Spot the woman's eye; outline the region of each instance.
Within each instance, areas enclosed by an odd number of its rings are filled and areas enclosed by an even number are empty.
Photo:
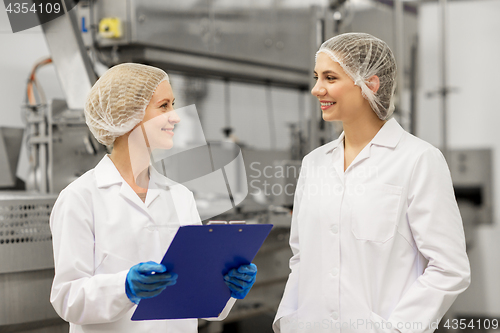
[[[313,76],[313,78],[316,82],[318,79],[318,77],[317,76]]]
[[[338,79],[337,78],[332,76],[327,76],[327,78],[329,81],[334,80]]]
[[[167,103],[164,104],[159,107],[165,110],[164,111],[168,112],[169,111],[174,108],[175,102],[173,102],[169,105],[168,101]]]

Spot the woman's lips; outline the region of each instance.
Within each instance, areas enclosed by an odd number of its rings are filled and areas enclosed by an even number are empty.
[[[173,128],[162,128],[161,130],[173,136],[174,135]]]
[[[320,101],[321,105],[321,109],[324,110],[325,110],[331,107],[331,106],[336,104],[336,102],[326,101]]]

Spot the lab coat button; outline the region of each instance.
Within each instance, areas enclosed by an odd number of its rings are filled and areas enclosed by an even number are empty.
[[[335,234],[339,233],[338,232],[338,225],[334,225],[331,227],[331,231]]]
[[[333,312],[331,316],[333,320],[338,320],[339,316],[337,312]]]
[[[331,273],[332,276],[335,277],[339,274],[339,270],[338,268],[334,268]]]

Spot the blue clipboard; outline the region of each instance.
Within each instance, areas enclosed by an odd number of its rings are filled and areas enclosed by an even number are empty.
[[[257,224],[253,225],[197,225],[181,226],[178,230],[162,261],[168,270],[178,274],[177,284],[168,287],[160,294],[153,298],[141,300],[131,319],[135,321],[142,320],[151,320],[218,317],[230,298],[230,291],[224,281],[223,276],[231,269],[241,265],[250,264],[274,225],[268,224]]]

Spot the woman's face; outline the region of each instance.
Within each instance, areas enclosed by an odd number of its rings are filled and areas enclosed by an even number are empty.
[[[368,101],[364,99],[358,86],[354,85],[354,81],[347,75],[339,64],[331,59],[326,53],[319,53],[316,61],[314,73],[316,83],[311,91],[312,95],[316,96],[321,103],[322,114],[324,121],[350,121],[358,117],[367,105]]]
[[[173,147],[174,125],[180,122],[180,118],[174,110],[174,101],[175,99],[169,82],[164,81],[158,85],[145,111],[145,116],[140,125],[143,125],[147,136],[148,146],[152,149],[169,149]]]

